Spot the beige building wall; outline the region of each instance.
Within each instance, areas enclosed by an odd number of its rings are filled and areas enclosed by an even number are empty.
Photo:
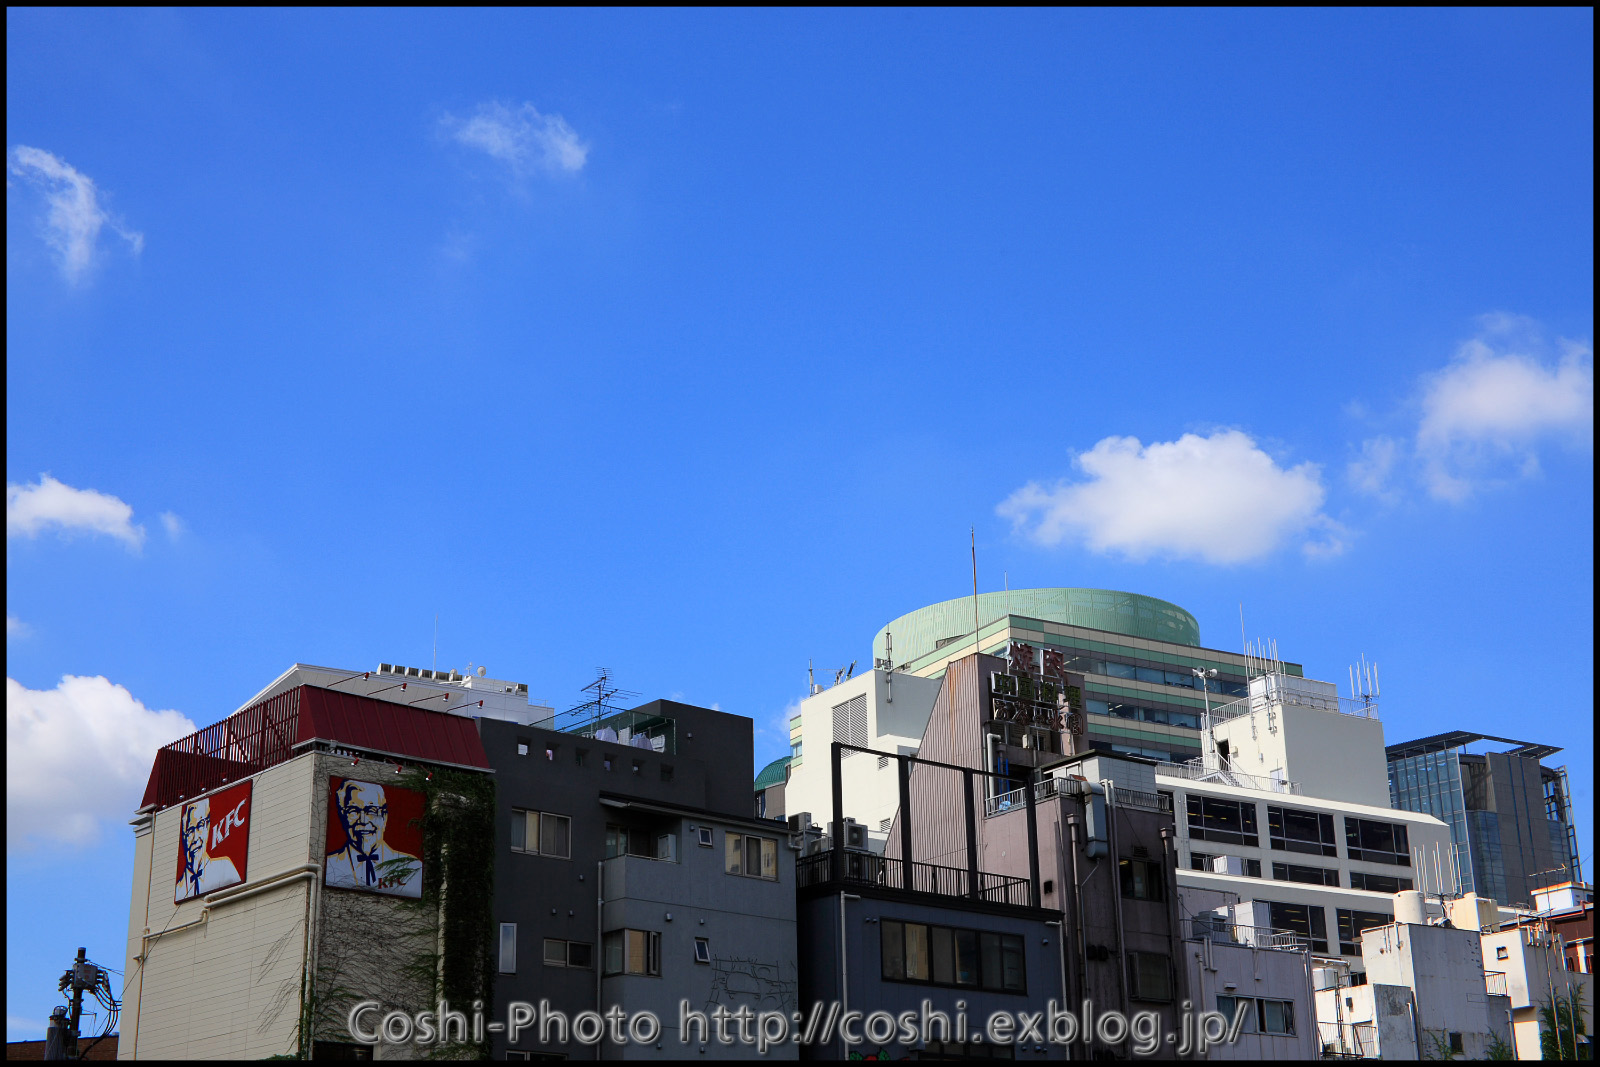
[[[254,775],[247,882],[176,905],[173,900],[182,803],[135,820],[136,855],[129,928],[128,971],[119,1059],[259,1058],[294,1052],[300,1011],[301,981],[308,955],[307,916],[320,874],[320,823],[313,790],[315,756],[307,754]]]

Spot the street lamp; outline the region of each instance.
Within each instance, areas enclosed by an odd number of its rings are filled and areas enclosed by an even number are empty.
[[[1218,669],[1212,668],[1203,670],[1197,667],[1191,667],[1191,673],[1199,680],[1202,691],[1205,711],[1203,722],[1206,743],[1210,746],[1211,751],[1215,752],[1215,742],[1211,735],[1211,723],[1209,711],[1209,680],[1215,678],[1218,674]]]

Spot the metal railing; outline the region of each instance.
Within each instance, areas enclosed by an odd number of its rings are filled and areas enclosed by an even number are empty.
[[[1326,697],[1285,687],[1274,687],[1267,693],[1249,695],[1219,706],[1213,706],[1209,711],[1211,725],[1216,726],[1253,711],[1263,712],[1277,705],[1305,707],[1363,718],[1379,719],[1378,701],[1340,696]]]
[[[1341,1023],[1333,1021],[1324,1022],[1318,1021],[1317,1027],[1323,1058],[1376,1058],[1379,1052],[1377,1027],[1375,1023]]]
[[[192,798],[231,781],[237,781],[293,757],[298,731],[301,687],[296,687],[256,704],[158,750],[142,804],[164,808],[180,800]]]
[[[1203,758],[1197,758],[1183,763],[1162,762],[1157,764],[1155,770],[1158,775],[1286,794],[1300,794],[1300,784],[1295,781],[1260,776],[1226,768],[1205,766]]]
[[[947,897],[971,898],[1016,905],[1029,905],[1030,885],[1028,879],[979,871],[975,893],[967,869],[913,861],[908,880],[904,861],[870,852],[847,850],[842,854],[843,871],[835,871],[835,854],[830,849],[800,858],[797,864],[797,885],[801,888],[836,883],[898,889]]]
[[[1168,814],[1172,813],[1172,798],[1169,794],[1153,793],[1116,786],[1112,786],[1112,802],[1118,806]]]
[[[1173,812],[1171,796],[1164,794],[1135,790],[1119,786],[1113,786],[1112,802],[1121,806],[1162,813]],[[984,800],[984,818],[991,818],[1026,805],[1025,786]],[[1039,803],[1062,794],[1062,778],[1048,778],[1033,784],[1035,802]]]
[[[1485,984],[1487,994],[1509,996],[1509,991],[1506,972],[1485,972]]]
[[[1309,952],[1311,948],[1310,939],[1295,932],[1237,924],[1224,919],[1201,916],[1185,920],[1184,929],[1186,940],[1236,944],[1257,948]]]

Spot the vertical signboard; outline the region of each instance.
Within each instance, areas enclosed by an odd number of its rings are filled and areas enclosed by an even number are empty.
[[[247,781],[182,805],[175,889],[175,902],[180,903],[195,897],[244,882],[246,878],[253,782]]]
[[[331,777],[325,855],[325,885],[410,898],[420,898],[422,887],[422,820],[425,797],[416,791],[359,780]]]

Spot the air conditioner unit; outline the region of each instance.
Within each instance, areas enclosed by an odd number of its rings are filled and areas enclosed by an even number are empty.
[[[845,845],[846,849],[864,850],[868,848],[868,831],[866,825],[847,818],[845,822]]]
[[[809,829],[812,825],[812,819],[809,812],[801,812],[788,816],[787,822],[790,833],[801,833]]]
[[[1235,856],[1219,856],[1212,859],[1211,864],[1213,873],[1238,876],[1244,876],[1244,862],[1242,858]]]

